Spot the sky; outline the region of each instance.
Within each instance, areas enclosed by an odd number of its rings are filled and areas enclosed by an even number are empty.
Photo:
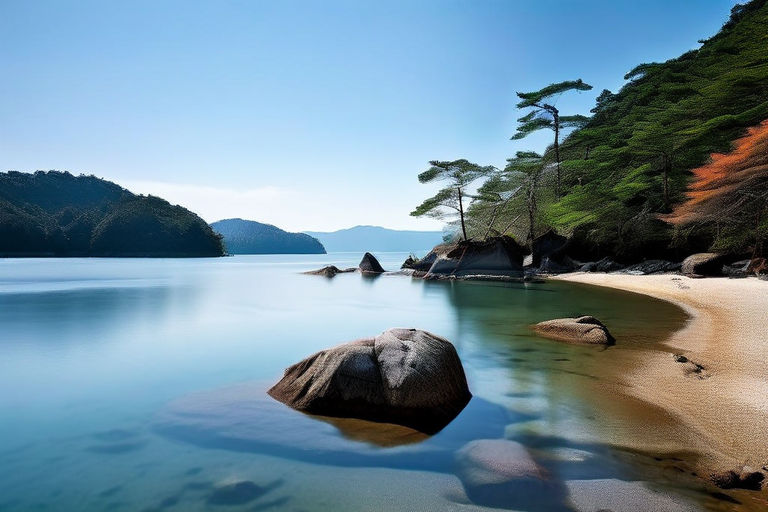
[[[601,89],[619,90],[625,73],[640,63],[667,60],[699,46],[697,41],[714,35],[727,19],[734,0],[556,1],[552,0],[260,1],[133,0],[128,2],[41,0],[0,0],[0,170],[32,171],[54,169],[100,176],[137,193],[153,194],[189,208],[210,222],[235,216],[270,223],[289,230],[334,230],[365,223],[399,229],[440,229],[441,221],[409,217],[409,212],[438,188],[420,184],[416,177],[433,160],[468,159],[479,164],[500,166],[518,150],[544,150],[552,135],[543,132],[521,141],[509,141],[519,116],[515,92],[535,90],[553,82],[580,78],[594,86],[592,91],[562,95],[555,102],[563,114],[588,113]]]

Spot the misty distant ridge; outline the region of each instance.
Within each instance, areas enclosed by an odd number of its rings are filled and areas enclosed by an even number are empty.
[[[219,220],[211,224],[212,229],[222,235],[225,248],[231,254],[322,254],[326,252],[322,244],[316,239],[304,233],[291,233],[272,225],[238,218]]]
[[[303,231],[307,234],[319,240],[328,252],[379,251],[390,251],[422,253],[442,242],[442,231],[420,231],[394,230],[376,226],[361,225],[345,229],[329,232]]]

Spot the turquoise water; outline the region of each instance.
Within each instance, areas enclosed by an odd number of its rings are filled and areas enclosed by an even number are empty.
[[[482,505],[469,502],[453,469],[452,452],[466,441],[479,437],[505,437],[524,443],[571,496],[564,509],[581,507],[590,482],[639,482],[666,497],[702,504],[694,490],[671,483],[649,458],[608,447],[604,440],[634,418],[607,409],[599,392],[606,367],[634,351],[647,349],[685,322],[684,314],[674,306],[640,296],[562,283],[525,284],[425,282],[394,274],[371,278],[346,273],[331,279],[299,273],[329,264],[356,266],[360,254],[340,253],[330,255],[248,256],[214,259],[36,259],[0,261],[0,510],[288,510],[480,510]],[[336,425],[275,408],[259,390],[280,378],[285,367],[322,348],[380,332],[391,327],[418,327],[452,339],[463,361],[475,399],[451,426],[430,440],[411,439],[404,445],[380,439],[356,425]],[[620,344],[609,350],[570,346],[535,338],[527,326],[539,320],[585,313],[593,314],[610,326]],[[210,407],[214,411],[233,396],[233,388],[248,411],[237,402],[209,425],[190,425],[184,407]],[[244,480],[252,485],[237,504],[222,504],[217,488]],[[396,270],[407,254],[379,254],[383,267]]]

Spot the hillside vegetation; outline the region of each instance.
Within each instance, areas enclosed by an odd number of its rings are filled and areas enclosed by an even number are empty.
[[[572,237],[573,254],[588,260],[610,255],[629,261],[657,257],[675,258],[710,248],[737,253],[755,252],[762,241],[738,234],[757,216],[759,222],[768,222],[768,212],[748,210],[730,211],[728,218],[698,217],[695,223],[671,223],[664,220],[684,200],[695,169],[708,163],[712,153],[729,153],[734,141],[745,135],[749,129],[768,119],[768,5],[766,0],[757,0],[734,7],[730,18],[716,35],[702,42],[701,47],[665,62],[639,64],[624,77],[629,81],[616,94],[604,89],[588,117],[559,144],[559,158],[562,175],[560,188],[555,184],[556,148],[548,148],[538,164],[529,153],[520,153],[501,174],[493,176],[469,210],[470,236],[477,238],[503,229],[523,241],[553,228]],[[765,233],[767,226],[749,232]]]
[[[180,206],[175,206],[157,197],[136,195],[111,182],[91,176],[75,176],[67,172],[56,171],[28,173],[12,172],[0,173],[0,256],[223,256],[221,240],[200,217]]]
[[[222,235],[226,251],[232,254],[325,254],[325,248],[318,240],[304,233],[290,233],[272,225],[241,219],[227,219],[212,223],[211,227],[218,233]]]

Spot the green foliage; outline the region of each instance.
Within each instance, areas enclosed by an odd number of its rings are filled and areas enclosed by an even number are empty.
[[[155,197],[137,196],[113,183],[90,176],[75,176],[66,172],[38,172],[31,174],[12,171],[0,174],[0,255],[121,256],[219,256],[223,254],[221,240],[201,218],[185,209]]]
[[[705,163],[713,152],[728,152],[731,143],[749,128],[768,118],[768,23],[768,7],[765,0],[757,0],[734,8],[731,18],[715,36],[705,41],[701,48],[666,62],[641,64],[627,74],[628,83],[616,94],[604,90],[598,97],[592,118],[573,132],[561,145],[564,198],[546,205],[546,218],[560,231],[589,233],[589,242],[611,253],[636,257],[666,256],[666,249],[672,245],[681,251],[692,249],[680,243],[673,228],[658,221],[658,215],[669,212],[674,205],[684,200],[691,170]],[[711,222],[696,227],[695,239],[709,237],[710,244],[723,235]],[[553,158],[554,149],[550,149],[545,158]],[[526,105],[537,100],[537,96],[527,100]]]
[[[440,190],[433,196],[425,200],[411,212],[411,216],[428,216],[439,219],[443,219],[458,215],[463,237],[467,238],[464,214],[472,198],[466,191],[466,187],[479,178],[488,175],[495,169],[491,166],[481,166],[463,159],[452,161],[430,161],[430,168],[418,175],[420,183],[430,183],[436,181],[441,181],[449,183],[446,187]]]
[[[573,90],[585,91],[592,89],[592,86],[585,83],[580,79],[573,81],[565,81],[549,85],[537,91],[525,93],[518,92],[517,96],[522,100],[517,104],[517,108],[537,107],[545,100],[556,95]]]

